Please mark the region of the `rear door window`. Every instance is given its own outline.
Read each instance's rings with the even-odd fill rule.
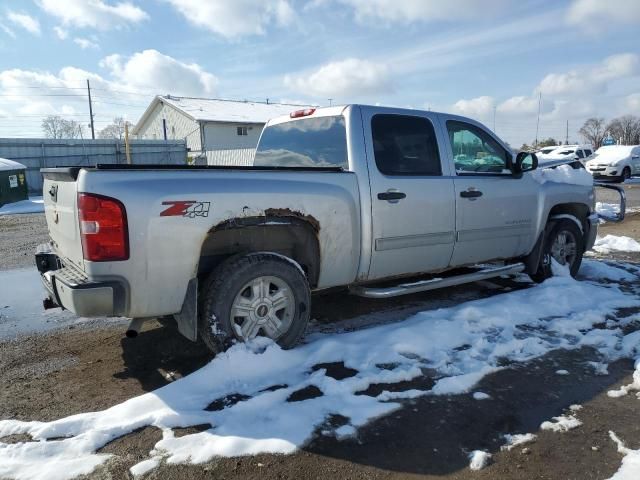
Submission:
[[[254,166],[282,167],[320,168],[333,167],[348,168],[348,160],[345,121],[343,116],[331,116],[327,117],[307,118],[273,125],[266,127],[261,136],[254,160]]]
[[[442,171],[437,142],[433,125],[427,118],[408,115],[378,114],[372,117],[371,124],[375,160],[377,167],[382,174],[393,176],[442,176]]]

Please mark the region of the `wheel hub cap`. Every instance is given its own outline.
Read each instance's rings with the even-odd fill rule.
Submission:
[[[573,233],[568,230],[563,230],[558,233],[551,247],[551,255],[556,261],[562,265],[569,265],[571,268],[577,257],[577,241]]]
[[[253,339],[260,334],[276,340],[286,333],[292,324],[295,313],[295,303],[293,294],[286,282],[278,277],[268,276],[260,276],[246,283],[237,294],[231,307],[230,319],[237,338],[244,341]]]

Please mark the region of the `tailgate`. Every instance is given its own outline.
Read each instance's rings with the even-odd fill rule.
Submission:
[[[53,242],[57,254],[64,260],[70,261],[83,270],[83,254],[81,241],[79,233],[79,223],[77,215],[77,184],[75,175],[68,175],[67,169],[43,169],[44,184],[43,189],[43,194],[46,220],[50,237]]]

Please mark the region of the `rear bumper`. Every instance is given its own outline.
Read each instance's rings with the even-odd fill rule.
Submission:
[[[40,272],[43,285],[49,296],[49,301],[45,300],[45,305],[54,306],[59,306],[83,317],[118,316],[125,316],[126,294],[126,289],[123,283],[115,280],[101,281],[90,281],[83,272],[71,265],[63,265],[59,258],[51,251],[49,245],[41,245],[36,252],[36,264]]]

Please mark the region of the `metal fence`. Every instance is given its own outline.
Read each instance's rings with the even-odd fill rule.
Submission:
[[[45,167],[68,166],[93,166],[99,163],[106,164],[127,164],[124,141],[115,140],[27,139],[0,138],[0,158],[5,158],[17,161],[27,167],[26,175],[30,193],[41,193],[43,181],[39,169]],[[187,156],[187,148],[184,140],[130,140],[131,160],[133,164],[185,164]]]

